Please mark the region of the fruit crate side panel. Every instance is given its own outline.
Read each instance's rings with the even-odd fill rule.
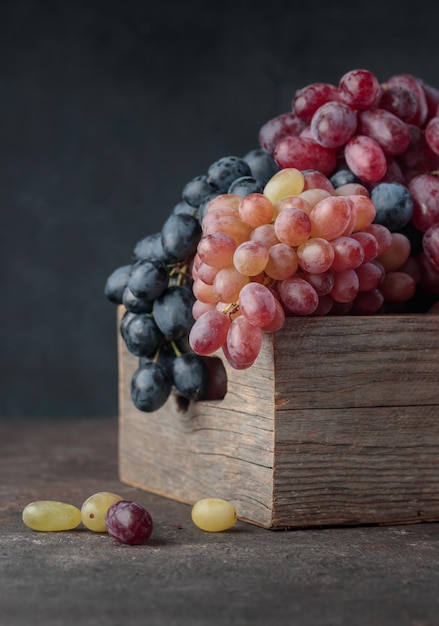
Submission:
[[[190,504],[203,497],[214,496],[231,500],[236,506],[239,517],[265,527],[271,527],[272,506],[274,431],[272,346],[268,345],[257,365],[246,372],[228,371],[228,391],[224,400],[190,403],[187,411],[179,411],[176,394],[172,394],[164,406],[154,413],[143,413],[134,407],[130,394],[130,382],[139,360],[129,353],[119,335],[119,408],[119,471],[122,482]]]
[[[304,318],[288,318],[283,331],[274,335],[274,352],[276,376],[276,405],[295,409],[314,409],[384,406],[439,405],[438,383],[439,379],[439,316],[420,315],[406,316],[391,316]]]
[[[437,406],[419,407],[379,407],[355,409],[279,411],[276,418],[273,527],[292,527],[326,525],[347,525],[377,523],[403,523],[439,520],[439,412]]]

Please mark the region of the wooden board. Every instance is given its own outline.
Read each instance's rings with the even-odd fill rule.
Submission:
[[[179,410],[175,394],[158,412],[150,414],[138,411],[130,400],[130,379],[138,363],[119,339],[120,397],[119,463],[121,481],[189,504],[205,496],[223,497],[234,502],[240,518],[267,528],[301,527],[327,525],[410,522],[439,519],[439,351],[436,346],[439,335],[439,316],[290,318],[281,333],[265,336],[262,352],[249,370],[235,371],[226,364],[228,375],[228,393],[223,401],[191,403],[186,412]]]

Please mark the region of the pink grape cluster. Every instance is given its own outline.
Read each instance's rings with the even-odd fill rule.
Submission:
[[[272,156],[281,168],[316,169],[329,176],[340,168],[347,167],[370,191],[381,182],[395,182],[407,186],[413,201],[411,224],[422,237],[422,249],[411,262],[411,270],[419,285],[429,293],[439,296],[439,89],[410,74],[393,75],[382,84],[370,70],[356,69],[343,74],[337,85],[328,83],[315,83],[297,90],[292,101],[292,110],[267,121],[259,131],[259,143]]]
[[[325,175],[317,171],[302,172],[295,168],[283,168],[269,180],[262,193],[253,193],[243,197],[232,194],[219,195],[209,202],[202,224],[202,234],[193,263],[193,289],[196,299],[193,309],[195,321],[189,335],[190,347],[199,355],[208,355],[221,348],[227,361],[236,369],[245,369],[253,364],[261,349],[263,332],[275,332],[281,329],[286,317],[352,313],[364,315],[375,313],[387,302],[402,302],[412,297],[417,284],[410,274],[401,270],[409,257],[411,248],[409,239],[401,233],[391,233],[385,226],[373,223],[376,212],[367,188],[358,183],[342,185],[336,189]]]

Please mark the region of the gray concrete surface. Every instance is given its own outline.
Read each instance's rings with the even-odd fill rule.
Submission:
[[[439,622],[439,523],[404,526],[309,529],[273,532],[240,522],[228,532],[213,534],[200,531],[191,522],[190,507],[120,484],[117,474],[117,421],[102,418],[86,420],[0,420],[0,624],[6,626],[54,625],[109,626],[147,624],[151,626],[281,625],[316,626],[436,626]],[[137,548],[119,544],[106,534],[96,534],[81,528],[63,533],[37,533],[22,525],[21,512],[26,503],[36,499],[61,499],[80,506],[87,496],[101,490],[115,491],[146,506],[156,522],[150,542]]]

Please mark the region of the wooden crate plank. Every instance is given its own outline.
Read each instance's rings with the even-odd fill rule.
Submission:
[[[439,519],[439,412],[437,406],[420,408],[416,407],[340,409],[286,411],[278,412],[276,419],[275,463],[274,468],[274,501],[273,526],[297,526],[408,522]]]
[[[276,403],[294,409],[382,406],[425,405],[438,404],[439,356],[438,344],[439,330],[439,316],[415,315],[411,316],[390,316],[306,318],[290,318],[281,333],[274,334],[274,347],[276,379]]]

